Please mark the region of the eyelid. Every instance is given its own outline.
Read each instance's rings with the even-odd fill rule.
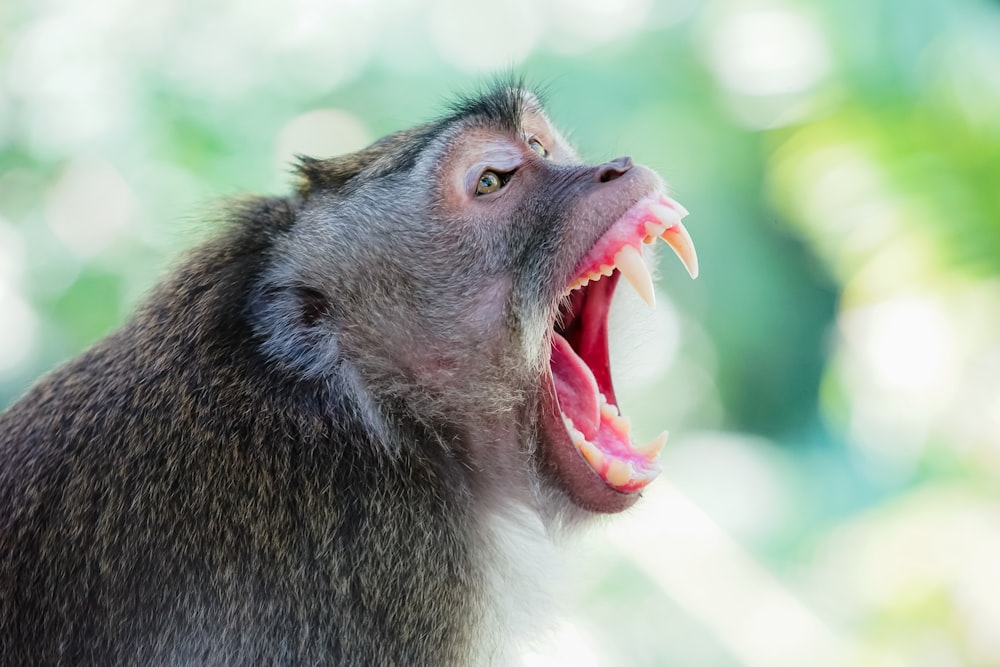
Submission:
[[[521,168],[520,164],[502,168],[494,166],[488,163],[480,163],[468,171],[465,176],[465,191],[470,194],[475,195],[477,187],[479,186],[479,180],[486,172],[491,171],[499,177],[501,182],[505,186],[517,170]]]
[[[503,190],[520,166],[507,169],[501,169],[489,166],[484,166],[476,171],[470,171],[466,179],[466,191],[470,193],[475,197],[484,196],[477,192],[479,181],[486,172],[493,172],[501,179],[501,186],[491,195]]]
[[[533,136],[529,138],[527,143],[532,150],[534,152],[543,158],[548,158],[551,154],[551,153],[544,143],[536,136]],[[534,148],[534,144],[541,148],[542,153],[538,153]]]

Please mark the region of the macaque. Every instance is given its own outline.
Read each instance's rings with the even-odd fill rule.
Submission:
[[[386,137],[359,152],[330,159],[300,158],[294,195],[246,199],[219,235],[190,253],[119,329],[41,380],[0,416],[0,660],[5,665],[228,665],[451,666],[516,664],[521,633],[536,624],[539,590],[554,536],[595,516],[631,507],[659,470],[656,459],[666,437],[632,444],[612,387],[607,340],[608,308],[622,276],[649,302],[654,289],[641,252],[659,237],[667,241],[694,276],[696,252],[680,220],[686,214],[654,172],[623,157],[592,166],[581,161],[548,119],[537,96],[515,83],[459,100],[439,119]]]

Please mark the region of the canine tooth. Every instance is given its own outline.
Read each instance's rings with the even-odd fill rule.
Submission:
[[[651,308],[655,307],[655,295],[651,276],[638,250],[630,245],[625,245],[615,257],[615,263],[620,272],[628,281],[647,305]]]
[[[673,249],[685,267],[692,279],[697,278],[699,272],[697,256],[693,242],[689,234],[684,226],[678,222],[677,224],[667,229],[661,234],[661,238]]]
[[[650,212],[654,214],[662,224],[660,232],[665,228],[669,228],[680,223],[682,218],[679,212],[661,204],[651,204],[649,208]]]
[[[661,470],[657,466],[653,466],[644,470],[634,471],[632,478],[633,483],[638,484],[640,488],[646,486],[660,474]]]
[[[594,444],[584,439],[582,442],[576,443],[578,449],[590,465],[596,472],[600,472],[605,463],[603,454]]]
[[[657,457],[662,450],[666,443],[669,435],[667,431],[664,431],[648,443],[640,446],[635,446],[634,450],[638,453],[651,460]]]
[[[610,484],[616,487],[623,487],[632,479],[633,469],[630,463],[617,459],[612,459],[609,463],[605,478]]]

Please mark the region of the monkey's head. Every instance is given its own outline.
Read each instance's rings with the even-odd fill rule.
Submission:
[[[649,303],[654,289],[642,258],[642,247],[661,237],[673,247],[693,276],[698,271],[694,248],[680,220],[687,212],[664,193],[660,177],[626,157],[595,165],[584,164],[546,117],[536,96],[517,86],[498,86],[486,95],[462,100],[441,120],[388,136],[360,152],[328,160],[302,159],[299,213],[292,227],[275,242],[273,259],[258,292],[256,327],[271,358],[306,378],[330,378],[340,389],[355,392],[370,425],[384,432],[389,451],[412,444],[393,441],[390,427],[400,410],[441,434],[440,443],[475,476],[527,475],[536,493],[560,495],[591,512],[616,512],[629,506],[658,472],[656,457],[666,435],[643,447],[631,443],[626,419],[620,417],[609,367],[607,321],[612,295],[623,275]]]

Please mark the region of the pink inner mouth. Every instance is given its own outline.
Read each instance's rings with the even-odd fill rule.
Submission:
[[[634,451],[630,442],[628,422],[619,416],[611,378],[607,334],[607,315],[614,289],[619,277],[616,273],[571,296],[573,307],[569,312],[575,315],[554,332],[550,365],[560,409],[568,420],[567,429],[574,428],[582,435],[583,442],[570,431],[570,435],[581,454],[600,477],[619,491],[627,492],[636,491],[652,480],[659,471],[658,463]],[[631,468],[625,468],[617,461],[629,464]]]
[[[631,208],[601,238],[579,263],[566,301],[561,308],[553,333],[550,363],[555,396],[568,439],[596,476],[614,490],[627,494],[641,490],[658,475],[660,468],[656,458],[665,440],[665,434],[647,445],[637,447],[631,443],[628,419],[620,416],[611,377],[607,332],[609,310],[614,291],[622,275],[616,266],[616,258],[625,245],[641,250],[642,245],[660,237],[670,243],[692,273],[697,271],[693,247],[679,219],[687,212],[669,197],[658,193],[645,198]]]

